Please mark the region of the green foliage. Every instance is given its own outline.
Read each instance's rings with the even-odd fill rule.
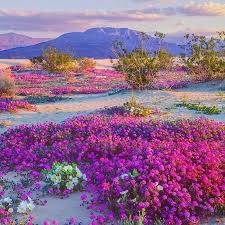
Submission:
[[[172,68],[173,64],[173,60],[172,55],[171,55],[165,50],[162,49],[158,51],[156,56],[158,67],[159,69],[166,70],[170,70]]]
[[[140,212],[139,213],[139,217],[138,221],[134,221],[130,215],[129,219],[126,219],[121,221],[121,225],[144,225],[144,220],[146,213],[144,209]]]
[[[133,95],[131,99],[129,102],[124,103],[124,107],[131,115],[138,116],[146,117],[152,114],[153,113],[152,109],[145,107],[137,103],[137,101],[135,97]]]
[[[88,68],[95,68],[96,66],[96,62],[92,59],[88,58],[84,58],[76,59],[72,56],[71,55],[58,50],[56,48],[50,47],[43,51],[43,52],[42,56],[35,57],[29,60],[31,61],[33,65],[42,67],[44,69],[50,72],[55,73],[62,73],[67,74],[72,71],[77,72],[81,72]]]
[[[154,35],[155,37],[159,39],[159,48],[155,53],[155,58],[156,56],[158,66],[160,70],[168,70],[172,68],[173,63],[173,59],[171,54],[170,54],[164,49],[162,47],[163,40],[164,40],[166,36],[165,34],[160,32],[156,32]]]
[[[15,87],[15,82],[11,75],[11,71],[9,70],[5,70],[2,72],[0,72],[0,97],[14,97],[15,93],[16,85]]]
[[[58,50],[57,49],[52,47],[48,47],[48,48],[44,50],[42,56],[36,57],[30,60],[34,63],[38,65],[39,65],[45,70],[52,73],[65,73],[65,74],[75,70],[78,66],[76,60],[71,55]]]
[[[225,61],[223,56],[225,48],[225,32],[218,33],[218,38],[210,37],[212,38],[208,39],[204,36],[198,36],[193,34],[191,35],[187,34],[185,37],[187,41],[185,49],[185,53],[183,56],[183,60],[187,68],[188,72],[194,76],[198,80],[206,80],[225,79]]]
[[[152,83],[153,79],[154,79],[159,68],[158,69],[157,61],[155,57],[150,57],[147,51],[137,48],[130,52],[124,51],[123,49],[122,53],[119,53],[118,60],[117,64],[113,66],[117,71],[121,72],[126,75],[125,76],[126,80],[131,87],[135,89],[143,89]]]
[[[139,34],[140,43],[140,47],[134,49],[130,51],[120,42],[116,42],[114,46],[114,51],[116,56],[118,60],[114,67],[117,71],[122,72],[125,76],[126,80],[130,86],[134,89],[143,89],[150,86],[156,76],[157,72],[161,69],[171,69],[173,62],[172,57],[166,50],[162,49],[162,42],[165,37],[164,33],[156,32],[155,35],[159,40],[159,49],[154,52],[149,52],[145,46],[148,41],[149,37],[144,33]]]
[[[56,162],[58,163],[54,163],[51,169],[52,170],[43,170],[42,172],[45,177],[46,188],[49,189],[49,188],[53,188],[53,190],[66,191],[64,190],[76,191],[80,189],[83,181],[86,180],[86,176],[81,172],[75,163],[71,164],[66,163],[62,163]]]
[[[215,106],[209,106],[201,105],[199,102],[198,104],[192,103],[182,102],[181,104],[177,104],[177,106],[182,107],[184,107],[190,110],[195,110],[199,112],[201,112],[208,115],[220,114],[222,111],[222,110]]]

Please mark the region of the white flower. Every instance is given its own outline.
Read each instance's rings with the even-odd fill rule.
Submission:
[[[53,175],[51,176],[51,180],[54,184],[55,185],[56,185],[61,182],[61,176]]]
[[[63,167],[63,171],[65,171],[67,173],[72,173],[73,169],[74,168],[70,165],[65,166]]]
[[[28,201],[21,201],[18,207],[17,206],[17,211],[18,213],[23,214],[27,212],[27,211],[31,211],[33,210],[35,206],[31,198],[28,198]]]
[[[8,211],[9,213],[13,213],[14,209],[13,211],[13,208],[9,208]]]
[[[31,202],[27,204],[27,208],[29,211],[33,211],[33,210],[35,206],[33,203],[34,202]]]
[[[122,195],[124,195],[128,193],[128,190],[126,190],[119,193]]]
[[[62,168],[62,166],[57,166],[55,170],[56,174],[57,173],[61,172]]]
[[[25,201],[21,201],[17,209],[17,212],[21,214],[22,214],[26,213],[27,209],[27,202]]]
[[[76,169],[77,177],[80,178],[83,176],[81,170],[80,172],[79,168],[76,167]]]
[[[122,179],[126,179],[124,178],[129,177],[129,175],[127,174],[123,174],[119,177]]]
[[[157,188],[158,191],[163,191],[163,187],[160,185],[158,185]]]
[[[71,190],[75,187],[74,186],[73,182],[70,181],[66,183],[66,185],[67,189]]]
[[[3,202],[11,204],[9,203],[12,203],[12,199],[9,197],[7,197],[3,199]]]
[[[76,177],[72,179],[73,184],[76,186],[77,185],[79,181],[78,182],[78,177],[77,179]]]

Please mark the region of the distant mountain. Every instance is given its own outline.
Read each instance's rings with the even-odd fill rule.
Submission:
[[[32,45],[49,40],[50,39],[40,38],[34,38],[27,36],[19,34],[13,33],[8,33],[4,34],[0,34],[0,50],[4,50],[18,47],[22,47]]]
[[[112,50],[113,43],[116,41],[122,41],[128,49],[131,50],[140,45],[140,32],[126,28],[93,28],[82,32],[77,32],[67,33],[62,35],[55,39],[34,45],[26,47],[15,48],[8,50],[0,51],[0,58],[30,58],[41,55],[42,51],[49,46],[55,47],[66,52],[73,53],[77,57],[92,57],[98,59],[108,58],[110,57],[115,58],[115,55]],[[173,43],[163,42],[163,47],[173,55],[177,55],[181,53],[182,49],[177,45]],[[151,51],[157,50],[159,46],[159,40],[148,35],[148,40],[145,46],[147,50]]]

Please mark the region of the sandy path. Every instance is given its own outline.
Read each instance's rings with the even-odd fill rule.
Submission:
[[[139,102],[152,107],[160,109],[163,112],[167,112],[166,118],[172,118],[176,119],[181,118],[188,118],[205,117],[207,118],[225,122],[225,114],[224,112],[218,115],[208,115],[200,114],[194,111],[186,109],[182,107],[175,107],[176,104],[184,99],[189,100],[192,102],[200,102],[207,105],[216,105],[221,108],[225,107],[225,93],[220,91],[222,84],[217,84],[210,82],[211,83],[200,84],[174,91],[155,90],[137,91],[135,94]],[[28,124],[39,123],[49,121],[56,122],[60,122],[66,119],[80,114],[84,114],[107,107],[118,106],[129,100],[131,95],[130,91],[123,91],[113,95],[106,94],[84,95],[80,95],[72,96],[71,99],[63,102],[43,104],[37,106],[39,112],[32,112],[22,111],[17,114],[4,113],[0,114],[0,120],[10,120],[14,126],[21,124]],[[0,132],[4,131],[8,128],[1,128]]]

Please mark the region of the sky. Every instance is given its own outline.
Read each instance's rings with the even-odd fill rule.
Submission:
[[[82,31],[94,27],[128,27],[128,28],[151,33],[158,31],[168,34],[171,38],[182,35],[185,33],[195,33],[207,35],[213,34],[217,31],[225,30],[225,0],[196,0],[192,1],[188,0],[0,0],[0,33],[4,33],[13,32],[28,35],[34,37],[48,37],[53,38],[67,32]]]

